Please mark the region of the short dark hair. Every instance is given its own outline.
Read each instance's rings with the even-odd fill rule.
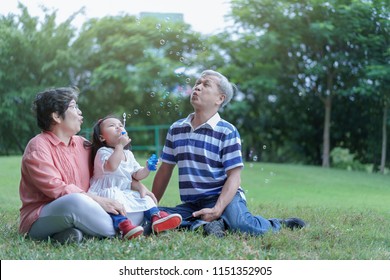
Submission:
[[[57,112],[61,117],[65,118],[65,112],[68,108],[71,101],[73,100],[77,101],[79,92],[76,88],[70,87],[63,87],[59,88],[48,89],[44,91],[37,94],[33,103],[33,110],[36,114],[37,122],[38,127],[45,131],[49,131],[53,123],[52,113]]]

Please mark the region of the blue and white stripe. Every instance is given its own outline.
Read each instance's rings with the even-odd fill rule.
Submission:
[[[193,129],[191,125],[192,114],[185,119],[180,120],[176,122],[170,127],[163,150],[162,157],[162,161],[171,164],[177,164],[179,171],[179,184],[181,200],[184,202],[194,201],[212,195],[219,195],[227,178],[227,171],[234,168],[243,166],[240,135],[234,126],[221,118],[217,112],[208,122],[197,128]]]

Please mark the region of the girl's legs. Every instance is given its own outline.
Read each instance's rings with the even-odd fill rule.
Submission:
[[[181,224],[182,218],[180,214],[168,214],[168,213],[164,211],[160,211],[158,207],[152,207],[152,208],[144,212],[145,214],[145,218],[149,221],[151,221],[152,226],[152,231],[156,233],[157,233],[176,228]]]
[[[112,219],[115,230],[120,231],[121,231],[123,239],[131,239],[136,237],[142,234],[143,233],[143,229],[141,226],[137,226],[133,225],[128,217],[119,214],[115,215],[116,214],[110,214],[110,215]]]
[[[109,213],[110,217],[111,216],[113,223],[113,225],[115,230],[119,230],[119,224],[124,221],[127,220],[127,217],[122,215],[118,214],[117,215]]]
[[[149,221],[151,221],[153,215],[155,215],[159,213],[160,212],[159,208],[155,207],[153,207],[149,209],[144,212],[145,218]]]
[[[84,194],[80,193],[72,193],[59,198],[43,207],[38,219],[32,226],[29,232],[29,236],[34,239],[43,240],[55,234],[72,228],[76,228],[88,235],[98,237],[113,237],[115,233],[112,220],[107,212],[105,212],[101,206],[91,198]]]

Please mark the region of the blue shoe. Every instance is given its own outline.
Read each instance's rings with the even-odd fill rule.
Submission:
[[[213,235],[218,238],[223,238],[225,235],[225,225],[223,219],[218,219],[204,225],[204,234],[207,235]]]
[[[306,224],[302,219],[296,218],[290,218],[286,219],[279,219],[279,221],[281,225],[286,227],[292,230],[296,229],[300,229],[306,226]]]

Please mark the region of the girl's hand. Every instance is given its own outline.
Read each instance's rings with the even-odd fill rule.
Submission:
[[[131,142],[131,140],[128,136],[127,132],[126,131],[122,131],[122,133],[120,137],[119,136],[119,141],[118,145],[119,144],[123,147],[125,147],[127,145]]]

